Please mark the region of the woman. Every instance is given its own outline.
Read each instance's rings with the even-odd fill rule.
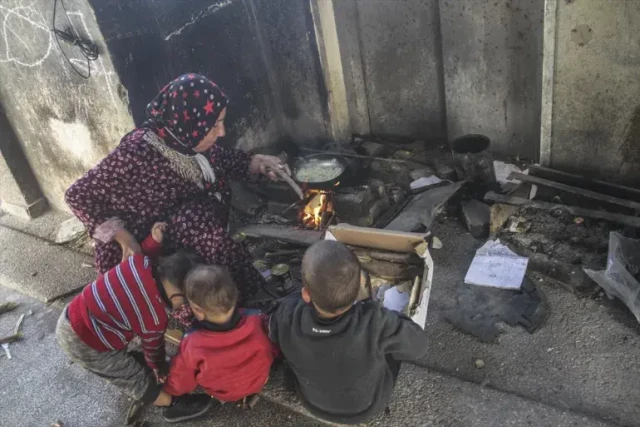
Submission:
[[[276,180],[273,170],[281,169],[290,174],[289,168],[274,156],[249,155],[239,150],[224,148],[216,145],[217,139],[225,136],[225,119],[227,108],[227,99],[222,91],[211,81],[201,75],[187,74],[178,78],[165,87],[147,107],[148,120],[139,128],[126,135],[116,149],[68,189],[64,198],[74,213],[85,225],[96,242],[95,253],[97,270],[102,273],[117,265],[122,259],[141,251],[139,242],[149,235],[154,222],[168,222],[165,241],[169,249],[187,248],[196,251],[210,263],[227,266],[239,287],[241,295],[245,298],[254,294],[261,286],[263,278],[255,269],[242,246],[231,239],[227,233],[230,196],[229,179],[244,179],[260,173]]]

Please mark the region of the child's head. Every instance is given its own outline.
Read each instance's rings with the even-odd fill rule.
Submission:
[[[185,280],[189,272],[197,265],[202,263],[203,259],[195,253],[184,250],[180,250],[166,257],[161,257],[155,267],[155,275],[162,283],[166,289],[169,286],[176,289],[172,292],[178,292],[183,293],[185,288]],[[168,295],[169,299],[172,296]]]
[[[198,320],[207,320],[216,323],[221,322],[225,322],[232,314],[237,302],[238,294],[237,288],[227,269],[225,267],[213,265],[199,265],[189,272],[186,281],[186,295],[194,314]]]
[[[302,274],[304,287],[302,293],[303,298],[307,303],[312,302],[316,308],[328,315],[338,315],[348,309],[356,301],[360,286],[360,265],[357,258],[344,244],[334,241],[323,240],[312,245],[305,253],[302,263]]]

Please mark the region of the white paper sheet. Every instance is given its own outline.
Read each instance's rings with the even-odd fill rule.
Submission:
[[[389,288],[384,294],[383,306],[388,309],[402,313],[404,312],[409,302],[410,298],[410,292],[399,292],[396,286]]]
[[[506,289],[519,289],[523,281],[528,263],[528,258],[519,256],[512,251],[498,240],[494,241],[489,240],[479,249],[478,249],[464,280],[466,284],[495,287]]]

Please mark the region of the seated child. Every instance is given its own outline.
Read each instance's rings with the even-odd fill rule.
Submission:
[[[384,411],[390,400],[399,370],[401,361],[415,361],[426,353],[427,343],[424,331],[407,317],[380,307],[375,301],[356,302],[360,284],[360,265],[355,255],[344,245],[335,241],[319,241],[307,250],[302,261],[303,288],[301,293],[285,298],[270,319],[270,338],[278,344],[296,379],[300,398],[310,413],[332,422],[350,424],[361,423]]]
[[[260,391],[268,379],[270,367],[273,361],[273,347],[266,334],[264,322],[266,317],[259,315],[251,315],[236,307],[238,292],[236,286],[226,268],[220,266],[200,265],[189,273],[186,280],[186,296],[197,320],[182,340],[178,354],[172,361],[168,376],[163,390],[174,396],[179,396],[192,391],[198,386],[202,387],[207,394],[221,401],[237,401]],[[167,408],[162,412],[170,414],[172,408]]]
[[[177,401],[163,391],[157,380],[165,376],[166,370],[164,334],[168,324],[167,310],[183,304],[183,283],[188,271],[198,263],[198,257],[181,251],[160,259],[156,266],[147,255],[133,254],[117,266],[100,276],[69,303],[58,321],[56,333],[59,345],[73,362],[119,387],[128,395],[135,400],[160,406],[174,405],[184,407],[190,419],[200,415],[211,407],[211,400],[196,396]],[[151,234],[141,245],[143,252],[152,256],[160,252],[165,223],[156,223]],[[146,366],[137,360],[133,353],[127,352],[127,345],[136,336],[141,338]]]

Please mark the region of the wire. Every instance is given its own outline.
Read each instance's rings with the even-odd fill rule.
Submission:
[[[89,79],[91,75],[91,62],[96,60],[100,54],[96,44],[88,40],[81,38],[74,29],[69,18],[66,8],[64,5],[63,0],[54,0],[52,27],[51,31],[54,33],[57,44],[64,57],[78,75],[86,79]],[[87,59],[87,72],[86,74],[79,70],[73,62],[69,58],[63,49],[60,43],[60,40],[73,46],[79,47],[81,54]],[[69,25],[65,30],[56,29],[56,14],[58,1],[60,1]]]

